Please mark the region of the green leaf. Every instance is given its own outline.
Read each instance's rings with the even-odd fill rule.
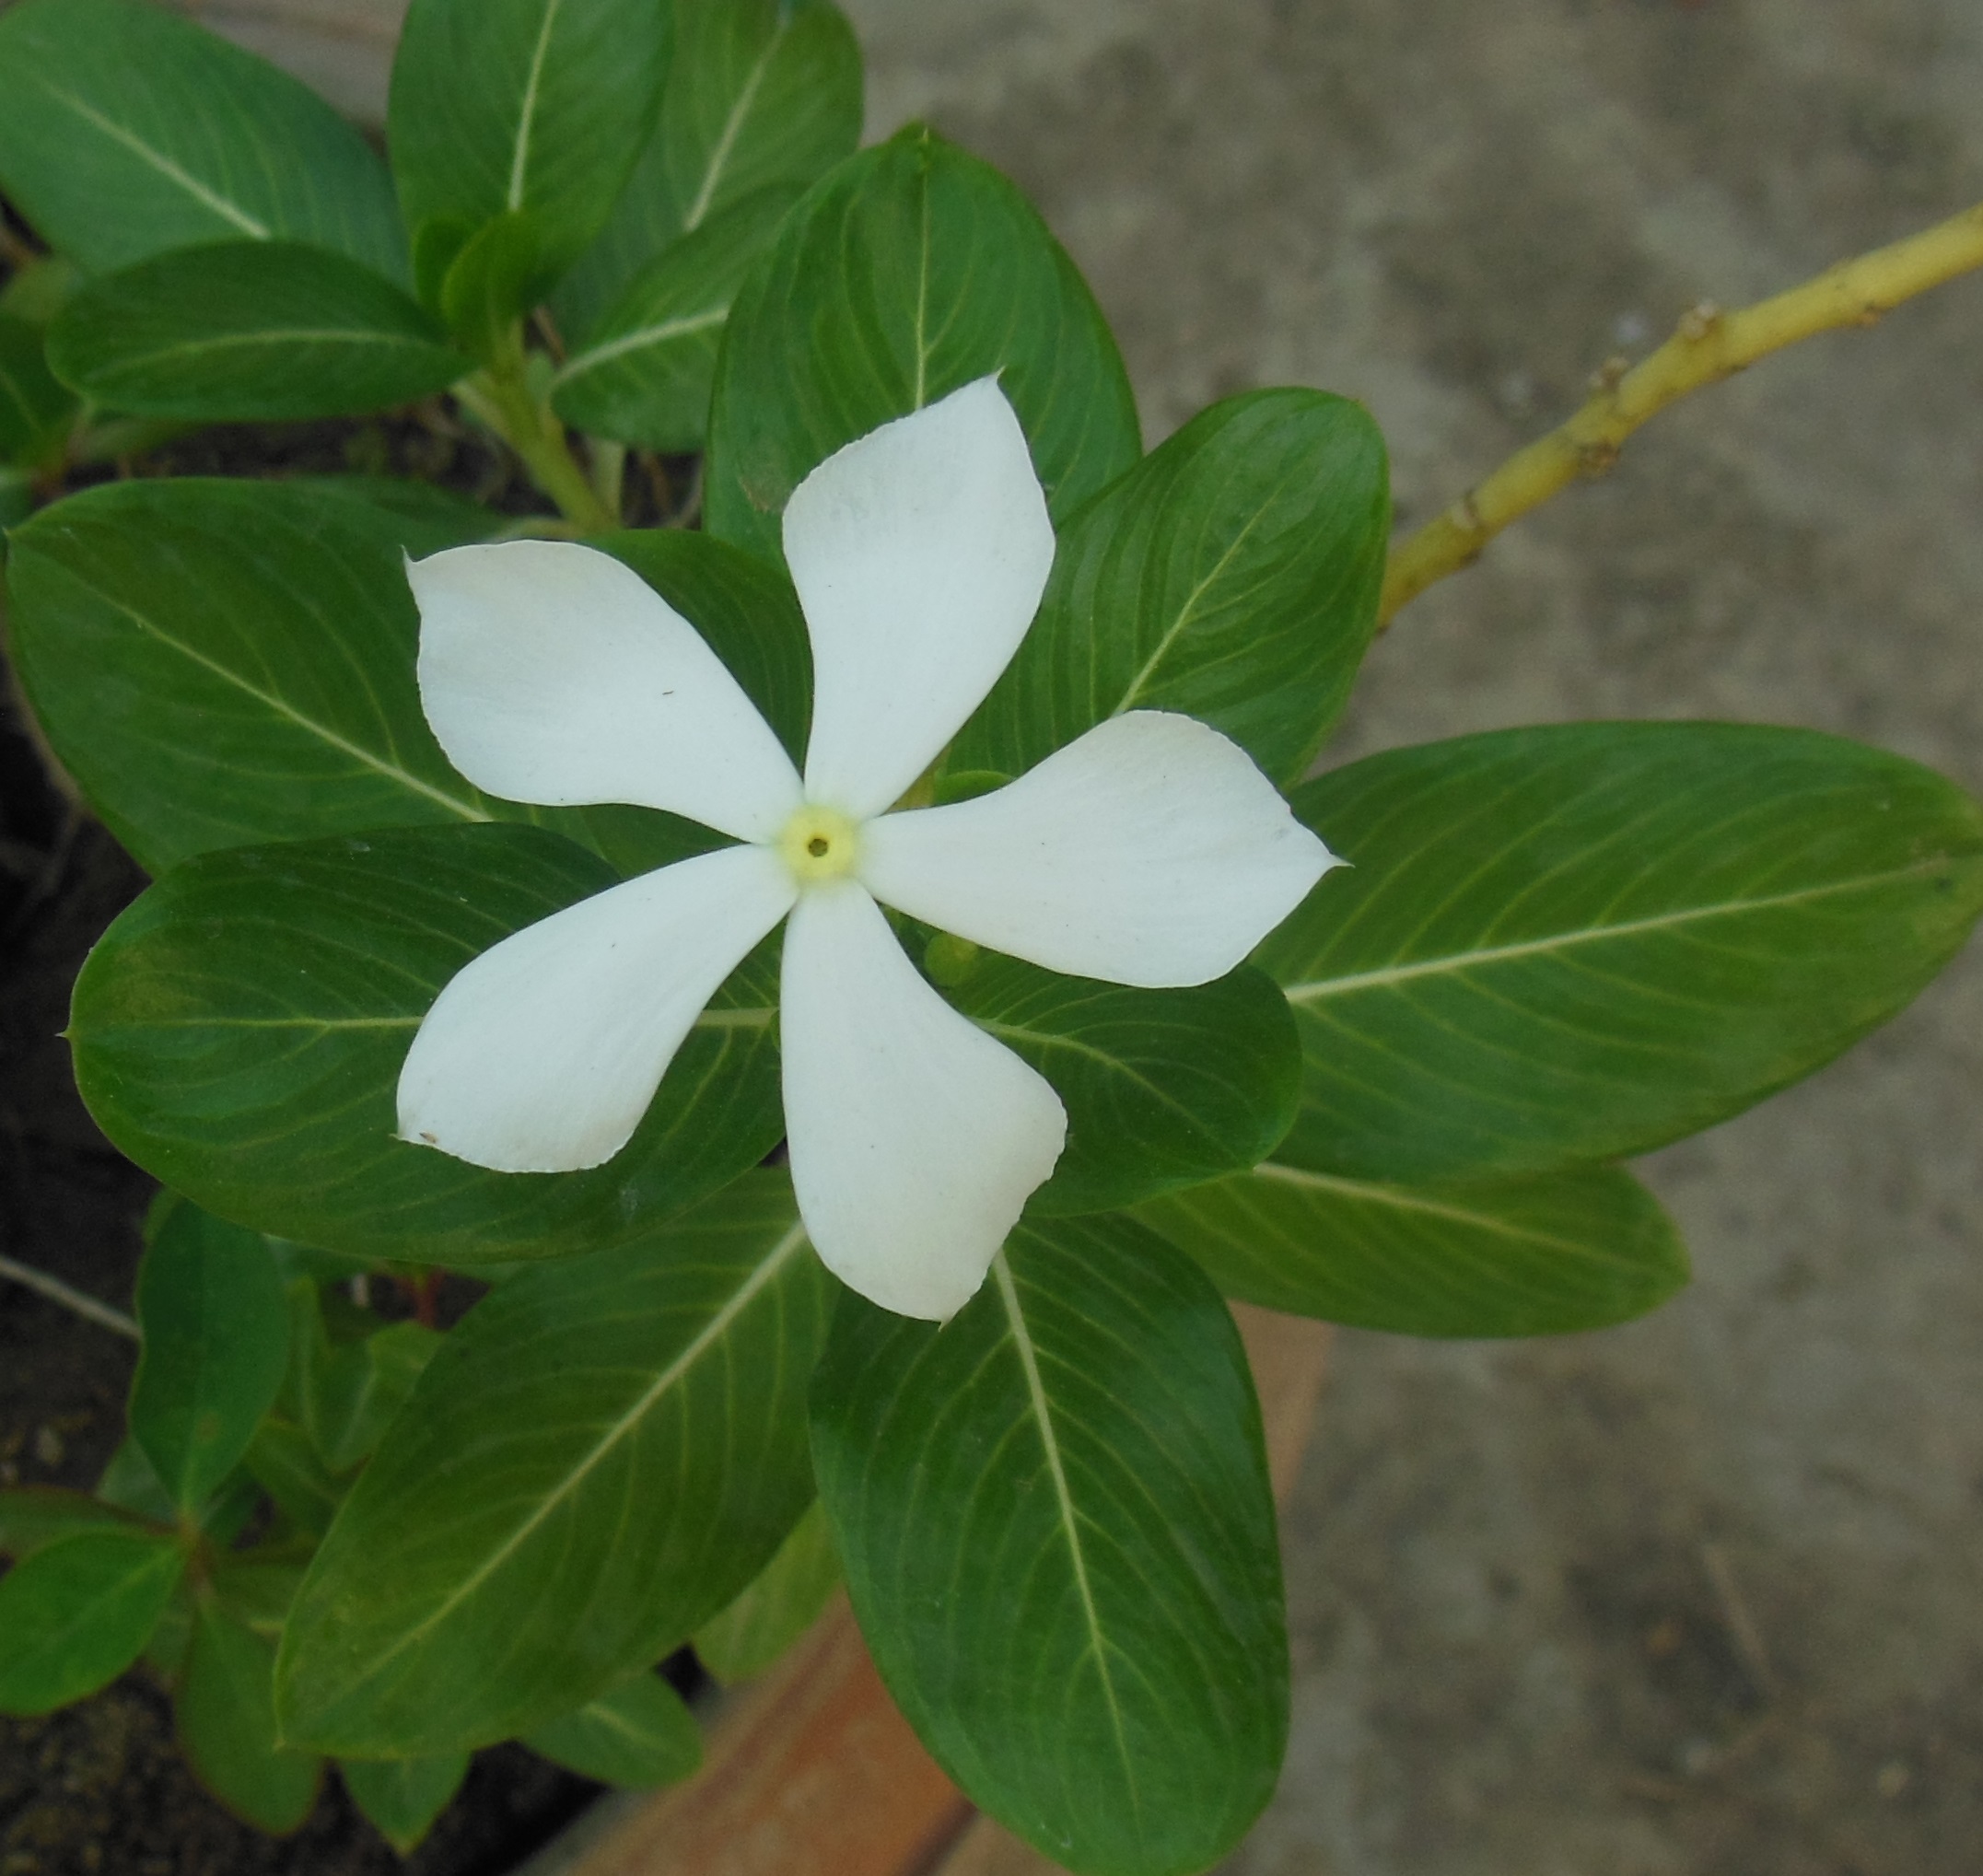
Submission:
[[[470,361],[449,348],[444,331],[396,285],[345,257],[294,241],[236,241],[170,251],[90,283],[71,297],[49,331],[49,358],[55,374],[98,403],[134,415],[207,422],[304,419],[376,411],[439,391],[470,370]]]
[[[278,1236],[402,1262],[470,1265],[624,1244],[755,1164],[777,1141],[782,1124],[773,1029],[776,935],[740,967],[682,1044],[630,1145],[593,1171],[542,1175],[496,1173],[397,1137],[396,1082],[413,1035],[444,985],[472,958],[521,927],[616,882],[599,857],[540,829],[497,826],[406,830],[206,855],[167,875],[113,923],[78,977],[70,1030],[79,1086],[92,1112],[123,1151],[209,1209]]]
[[[284,1835],[300,1827],[313,1808],[321,1776],[321,1759],[279,1745],[271,1691],[274,1649],[271,1643],[208,1601],[196,1611],[192,1645],[175,1699],[179,1742],[197,1777],[225,1805],[260,1830]]]
[[[1344,1179],[1271,1162],[1254,1171],[1169,1194],[1137,1208],[1136,1217],[1198,1260],[1225,1293],[1277,1311],[1417,1336],[1530,1336],[1603,1328],[1645,1313],[1685,1287],[1689,1264],[1678,1231],[1651,1194],[1622,1170],[1592,1167],[1508,1182],[1417,1188]]]
[[[438,303],[449,332],[465,351],[484,361],[507,358],[516,349],[515,322],[519,312],[536,304],[556,277],[560,250],[555,233],[541,212],[526,209],[504,212],[484,224],[453,252],[439,284]]]
[[[416,1758],[374,1761],[341,1761],[338,1768],[351,1799],[398,1853],[409,1856],[458,1792],[470,1766],[470,1755],[464,1752]]]
[[[54,1541],[82,1532],[105,1529],[123,1531],[133,1528],[133,1517],[122,1510],[83,1493],[53,1486],[0,1487],[0,1554],[19,1561]]]
[[[530,812],[484,797],[453,773],[426,724],[414,679],[418,622],[402,556],[448,544],[447,507],[422,520],[405,501],[387,507],[323,479],[298,485],[191,479],[106,484],[48,508],[11,537],[7,572],[17,665],[49,741],[116,836],[153,872],[210,849],[402,824],[468,824]]]
[[[1210,985],[1190,989],[1138,989],[1051,973],[1013,959],[986,953],[948,993],[955,1005],[1051,1082],[1068,1113],[1067,1144],[1052,1177],[1028,1204],[1032,1215],[1108,1211],[1171,1189],[1253,1167],[1275,1148],[1294,1119],[1301,1078],[1300,1046],[1286,999],[1265,974],[1245,965]]]
[[[286,1636],[281,1695],[287,1735],[344,1754],[391,1755],[455,1750],[524,1732],[600,1695],[636,1662],[656,1660],[733,1598],[776,1552],[811,1497],[803,1388],[824,1334],[830,1284],[804,1242],[787,1180],[770,1172],[748,1175],[685,1218],[624,1250],[527,1270],[491,1293],[447,1339],[321,1546]]]
[[[747,196],[673,244],[636,274],[553,380],[553,407],[566,422],[591,434],[663,451],[686,453],[703,447],[720,333],[738,287],[799,192],[776,186]]]
[[[1302,775],[1345,701],[1375,623],[1389,515],[1384,444],[1361,406],[1316,391],[1272,389],[1231,398],[1205,411],[1085,507],[1061,531],[1054,568],[1039,613],[1018,654],[951,750],[946,767],[1020,774],[1098,723],[1129,709],[1170,710],[1199,717],[1234,739],[1270,775],[1289,782]]]
[[[105,1503],[151,1522],[169,1527],[177,1521],[178,1509],[173,1497],[137,1442],[127,1434],[113,1452],[96,1486],[96,1496]]]
[[[822,0],[676,0],[677,41],[658,121],[601,235],[560,287],[553,304],[569,336],[593,344],[598,315],[671,243],[752,193],[776,185],[802,190],[856,148],[862,122],[862,74],[858,46],[842,14]]]
[[[824,1508],[816,1499],[766,1567],[726,1609],[694,1632],[694,1653],[710,1674],[728,1686],[769,1669],[818,1619],[843,1578]]]
[[[1056,524],[1139,458],[1135,402],[1114,343],[1085,283],[1024,197],[993,168],[915,126],[841,164],[792,213],[735,299],[717,374],[706,485],[707,524],[713,532],[773,560],[781,557],[781,515],[792,491],[810,470],[849,441],[993,372],[1021,419]]]
[[[244,1459],[245,1467],[286,1519],[308,1535],[319,1538],[328,1530],[349,1484],[333,1478],[306,1431],[293,1422],[271,1416],[261,1424]]]
[[[297,1553],[286,1544],[280,1556],[260,1548],[244,1553],[226,1553],[214,1560],[210,1591],[220,1608],[234,1620],[272,1643],[278,1638],[305,1573],[306,1548]]]
[[[286,239],[334,251],[394,279],[405,278],[405,243],[385,169],[359,134],[304,85],[252,55],[157,6],[132,0],[28,0],[0,18],[0,185],[51,245],[93,272],[120,268],[168,250],[218,240]]]
[[[131,1394],[130,1428],[181,1513],[190,1515],[217,1488],[240,1460],[281,1385],[288,1353],[287,1307],[280,1278],[261,1237],[183,1203],[169,1217],[140,1264],[135,1299],[144,1341]]]
[[[455,246],[501,215],[529,212],[550,244],[544,259],[553,270],[577,258],[599,232],[654,121],[669,52],[671,8],[641,0],[413,0],[394,62],[389,103],[388,142],[404,221],[423,247],[430,224],[449,229]]]
[[[947,1325],[911,1322],[846,1297],[812,1391],[814,1461],[860,1625],[889,1689],[936,1759],[980,1807],[1074,1871],[1141,1876],[1202,1870],[1235,1843],[1270,1796],[1287,1733],[1288,1675],[1277,1547],[1257,1407],[1237,1330],[1211,1286],[1188,1259],[1130,1220],[1111,1218],[1020,1228],[977,1297]]]
[[[309,1312],[317,1335],[303,1356],[301,1392],[305,1424],[321,1456],[332,1474],[356,1467],[375,1448],[443,1339],[434,1331],[409,1321],[384,1327],[358,1341],[332,1348],[324,1337],[315,1308]]]
[[[1570,726],[1501,732],[1388,752],[1321,777],[1296,792],[1296,812],[1355,866],[1332,872],[1256,956],[1289,993],[1307,1057],[1301,1113],[1277,1158],[1307,1170],[1407,1183],[1539,1171],[1644,1150],[1714,1124],[1818,1066],[1908,1002],[1963,943],[1983,904],[1983,809],[1928,769],[1872,749],[1812,732],[1723,725],[1649,723]]]
[[[581,1708],[534,1729],[521,1742],[539,1754],[581,1776],[624,1789],[647,1790],[692,1777],[702,1761],[700,1729],[679,1695],[654,1672],[641,1672],[617,1684]]]
[[[62,460],[78,410],[77,399],[51,373],[46,360],[42,329],[21,319],[0,312],[0,459],[38,468],[51,466]]]
[[[0,1713],[39,1715],[96,1692],[135,1661],[181,1580],[186,1556],[171,1536],[134,1529],[82,1531],[47,1543],[0,1579]]]

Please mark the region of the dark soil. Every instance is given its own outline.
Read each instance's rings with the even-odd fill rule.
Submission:
[[[0,1876],[384,1876],[405,1868],[425,1876],[496,1876],[556,1834],[601,1789],[511,1745],[478,1754],[463,1790],[414,1856],[402,1863],[329,1777],[314,1813],[297,1835],[275,1841],[237,1820],[196,1784],[175,1748],[169,1699],[163,1686],[141,1667],[94,1698],[41,1719],[0,1719]],[[108,1145],[79,1101],[61,1033],[76,970],[103,927],[145,885],[144,874],[51,775],[1,662],[0,669],[0,1250],[127,1311],[140,1249],[140,1223],[156,1183]],[[135,1349],[131,1343],[0,1277],[0,1482],[91,1487],[118,1442]],[[435,402],[377,418],[283,426],[228,426],[192,434],[145,458],[76,477],[76,484],[115,474],[396,473],[441,484],[512,514],[542,506],[494,447]],[[651,520],[680,507],[691,484],[686,464],[629,463],[628,517]]]

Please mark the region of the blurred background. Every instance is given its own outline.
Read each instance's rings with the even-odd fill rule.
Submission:
[[[1296,1679],[1294,1736],[1278,1799],[1231,1870],[1254,1876],[1945,1876],[1976,1870],[1983,1837],[1983,1199],[1977,1183],[1983,962],[1972,952],[1897,1023],[1807,1085],[1645,1168],[1695,1247],[1695,1287],[1649,1322],[1553,1344],[1425,1346],[1346,1332],[1286,1532]],[[1400,525],[1426,519],[1518,445],[1569,413],[1608,356],[1642,355],[1697,300],[1740,304],[1983,198],[1983,10],[1972,0],[843,0],[867,43],[872,134],[922,115],[1015,176],[1087,272],[1122,341],[1152,442],[1213,398],[1259,384],[1314,384],[1364,400],[1391,438]],[[1715,717],[1810,725],[1872,740],[1983,788],[1983,280],[1966,280],[1860,332],[1804,345],[1655,421],[1607,480],[1571,492],[1410,609],[1377,649],[1330,763],[1394,744],[1506,725],[1604,716]],[[351,111],[376,116],[400,6],[394,0],[221,0],[186,9],[296,67]]]

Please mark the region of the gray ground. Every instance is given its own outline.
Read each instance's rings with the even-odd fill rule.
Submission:
[[[1297,1675],[1295,1733],[1280,1796],[1232,1868],[1247,1876],[1946,1876],[1983,1867],[1983,1293],[1975,1100],[1983,1057],[1983,961],[1974,952],[1892,1029],[1808,1085],[1647,1168],[1697,1249],[1696,1287],[1651,1322],[1551,1345],[1432,1347],[1347,1334],[1288,1532]],[[1257,383],[1312,383],[1364,398],[1392,437],[1401,519],[1419,520],[1572,403],[1607,354],[1642,350],[1696,299],[1753,297],[1983,197],[1983,9],[1968,0],[848,0],[872,56],[872,130],[924,113],[1019,178],[1087,270],[1123,341],[1153,440],[1212,398]],[[1411,610],[1376,653],[1336,758],[1474,728],[1610,714],[1729,717],[1815,725],[1870,738],[1983,787],[1983,278],[1903,310],[1880,330],[1816,343],[1662,418],[1605,484],[1574,492]],[[283,11],[262,0],[210,0],[208,17]],[[382,54],[395,0],[362,0]]]

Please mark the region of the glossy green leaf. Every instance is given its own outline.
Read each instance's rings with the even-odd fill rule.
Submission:
[[[53,376],[45,358],[43,329],[22,319],[0,311],[0,460],[38,467],[61,461],[79,408],[75,395]]]
[[[1278,1555],[1257,1405],[1237,1330],[1210,1284],[1190,1260],[1132,1221],[1112,1218],[1021,1227],[974,1301],[945,1326],[896,1318],[849,1295],[843,1301],[811,1395],[815,1466],[862,1629],[889,1689],[934,1756],[975,1803],[1070,1870],[1102,1876],[1154,1876],[1203,1870],[1237,1841],[1270,1795],[1286,1738],[1288,1679]]]
[[[659,118],[603,230],[558,290],[553,304],[570,338],[593,344],[597,318],[669,244],[747,196],[767,187],[804,188],[854,150],[862,123],[862,75],[858,46],[842,15],[824,0],[676,0],[677,38]]]
[[[436,321],[397,285],[343,256],[298,242],[237,240],[170,251],[90,283],[69,300],[49,331],[49,357],[58,377],[101,405],[134,415],[206,422],[308,419],[380,410],[443,390],[472,368]]]
[[[779,558],[783,507],[802,476],[848,441],[994,372],[1023,424],[1056,523],[1137,460],[1141,449],[1133,399],[1115,344],[1086,285],[1031,205],[999,172],[926,130],[914,127],[840,165],[791,214],[736,297],[717,369],[706,484],[707,525],[714,532],[768,558]]]
[[[282,1237],[404,1262],[469,1264],[553,1255],[626,1242],[758,1162],[782,1130],[773,1019],[776,936],[738,970],[680,1048],[642,1124],[622,1152],[594,1171],[546,1175],[496,1173],[397,1137],[396,1080],[414,1031],[444,985],[472,958],[518,929],[615,882],[598,856],[537,828],[494,826],[400,831],[207,855],[167,874],[113,924],[79,975],[69,1028],[79,1086],[95,1117],[124,1152],[210,1210]]]
[[[107,484],[47,508],[11,537],[7,574],[17,667],[50,742],[113,833],[152,871],[209,849],[401,824],[468,824],[529,811],[483,797],[448,765],[420,711],[414,668],[419,622],[402,561],[460,540],[441,506],[426,520],[405,501],[388,507],[322,479],[303,485],[191,479]]]
[[[1137,1208],[1136,1217],[1198,1260],[1225,1294],[1281,1311],[1402,1334],[1456,1337],[1527,1336],[1598,1329],[1644,1314],[1685,1287],[1689,1264],[1678,1231],[1651,1194],[1624,1171],[1592,1167],[1506,1182],[1417,1188],[1339,1178],[1271,1162],[1253,1171],[1168,1194]]]
[[[360,135],[304,85],[242,50],[143,0],[29,0],[0,16],[0,186],[50,244],[92,272],[117,269],[167,250],[218,240],[286,239],[330,249],[398,280],[405,276],[405,244],[386,169]]]
[[[339,1770],[348,1793],[362,1812],[401,1856],[409,1855],[424,1838],[437,1817],[455,1797],[467,1775],[471,1757],[465,1752],[407,1759],[340,1762]]]
[[[107,1529],[120,1531],[133,1529],[134,1518],[124,1510],[83,1493],[53,1486],[0,1487],[0,1555],[17,1561],[59,1539],[87,1532]]]
[[[705,442],[720,333],[740,285],[799,193],[796,189],[774,186],[738,202],[673,244],[636,274],[553,380],[553,406],[566,422],[596,436],[669,452],[694,452]]]
[[[1983,906],[1983,808],[1927,769],[1875,750],[1813,732],[1711,724],[1621,723],[1503,731],[1384,753],[1316,779],[1295,794],[1297,812],[1354,866],[1332,872],[1256,956],[1288,989],[1307,1055],[1301,1113],[1277,1158],[1307,1170],[1406,1183],[1536,1171],[1639,1151],[1717,1123],[1816,1067],[1907,1003],[1960,947]]]
[[[1253,1167],[1275,1148],[1294,1119],[1301,1078],[1301,1050],[1286,999],[1265,974],[1245,965],[1207,986],[1150,991],[1063,975],[986,952],[947,993],[953,1004],[1047,1078],[1068,1113],[1067,1143],[1051,1178],[1028,1204],[1033,1216],[1113,1210],[1159,1193]]]
[[[269,1416],[257,1430],[243,1462],[247,1470],[285,1517],[305,1534],[320,1538],[329,1528],[350,1482],[333,1478],[310,1438],[298,1424],[278,1416]]]
[[[130,1427],[181,1512],[192,1514],[239,1462],[281,1384],[288,1353],[288,1311],[280,1278],[262,1238],[187,1204],[176,1208],[145,1254],[138,1275],[135,1306],[144,1338],[130,1402]]]
[[[799,1229],[788,1182],[769,1172],[749,1175],[682,1220],[623,1250],[527,1270],[492,1292],[449,1337],[322,1544],[286,1637],[282,1692],[286,1733],[341,1753],[377,1755],[450,1751],[527,1731],[601,1695],[635,1662],[657,1660],[735,1596],[776,1552],[811,1497],[803,1391],[824,1332],[830,1286]]]
[[[697,1658],[711,1675],[725,1684],[733,1684],[767,1670],[816,1622],[843,1578],[824,1508],[816,1499],[766,1567],[728,1607],[695,1631],[693,1639]]]
[[[0,1579],[0,1712],[17,1715],[41,1714],[95,1692],[135,1661],[181,1579],[186,1556],[170,1535],[133,1529],[102,1529],[63,1536],[38,1549]]]
[[[581,1776],[628,1789],[652,1789],[690,1777],[702,1762],[701,1731],[681,1697],[657,1674],[644,1672],[612,1687],[583,1707],[532,1730],[521,1741],[534,1752]]]
[[[1099,722],[1128,709],[1169,710],[1197,717],[1234,739],[1270,775],[1290,782],[1301,775],[1345,701],[1373,628],[1385,556],[1389,509],[1384,444],[1361,406],[1316,391],[1272,389],[1232,397],[1202,413],[1076,515],[1060,532],[1054,569],[1040,612],[1019,653],[951,751],[947,767],[1019,775]]]
[[[208,1600],[195,1613],[192,1639],[174,1703],[180,1746],[199,1779],[227,1806],[261,1831],[283,1835],[300,1827],[313,1807],[323,1770],[319,1758],[278,1744],[272,1695],[274,1645]]]
[[[413,0],[392,70],[387,138],[404,221],[421,246],[431,224],[454,228],[457,242],[501,215],[528,212],[548,241],[547,265],[567,264],[589,245],[603,223],[653,122],[668,57],[671,9],[645,0]]]
[[[381,1328],[360,1341],[333,1346],[320,1338],[309,1346],[302,1361],[301,1392],[304,1423],[320,1455],[332,1474],[348,1472],[369,1455],[405,1401],[442,1339],[436,1332],[411,1321]]]

